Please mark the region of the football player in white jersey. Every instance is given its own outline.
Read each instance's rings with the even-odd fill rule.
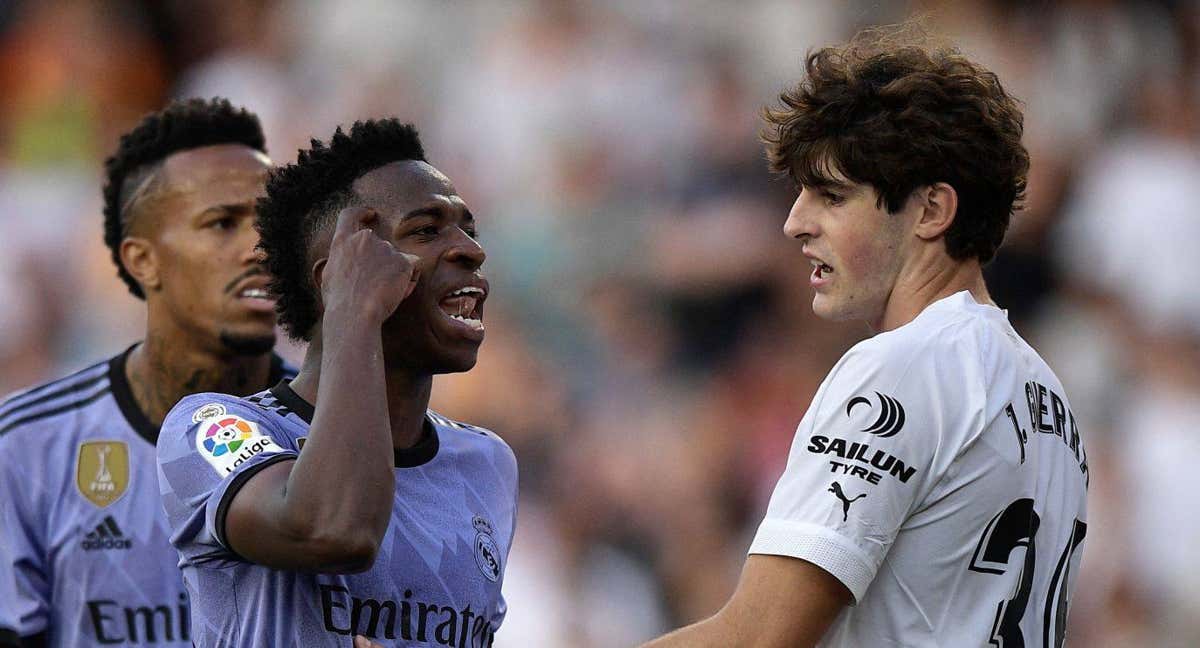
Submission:
[[[877,334],[855,346],[831,369],[799,425],[785,472],[776,488],[732,599],[713,617],[652,642],[651,646],[941,646],[1061,646],[1086,530],[1087,457],[1061,382],[990,299],[981,269],[1000,245],[1014,207],[1022,199],[1029,157],[1021,142],[1023,116],[996,76],[952,48],[933,46],[901,29],[865,31],[846,45],[816,50],[806,60],[806,78],[782,96],[782,108],[767,110],[765,139],[773,168],[794,178],[800,191],[783,228],[812,266],[813,309],[823,319],[867,322]]]

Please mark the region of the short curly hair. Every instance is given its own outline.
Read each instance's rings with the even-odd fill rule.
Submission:
[[[368,172],[392,162],[412,160],[425,161],[425,155],[417,130],[411,125],[391,118],[354,122],[347,135],[339,126],[327,145],[316,139],[311,140],[311,148],[300,151],[296,163],[274,169],[269,177],[265,196],[258,200],[256,226],[260,235],[259,249],[264,253],[265,266],[272,277],[269,289],[277,304],[278,322],[293,339],[309,340],[319,317],[317,291],[309,272],[309,249],[317,234],[332,223],[340,210],[357,203],[352,183]]]
[[[227,99],[219,98],[205,99],[193,98],[172,102],[160,111],[146,115],[136,127],[121,137],[117,151],[105,161],[106,183],[103,189],[104,237],[120,277],[136,297],[145,299],[143,289],[122,265],[119,254],[120,243],[128,233],[132,220],[127,204],[133,191],[170,155],[180,151],[221,144],[242,144],[266,154],[265,140],[259,119],[256,115],[242,108],[234,108]]]
[[[915,189],[943,181],[955,189],[959,199],[956,217],[944,238],[948,254],[955,259],[977,258],[981,264],[990,260],[1002,242],[1011,216],[1024,197],[1030,157],[1021,142],[1024,120],[1016,100],[1004,90],[997,76],[947,45],[933,45],[917,26],[911,24],[865,30],[845,45],[812,51],[806,58],[806,79],[780,95],[781,107],[763,109],[767,126],[762,133],[771,170],[788,175],[802,187],[822,187],[834,184],[837,173],[853,182],[871,185],[890,214],[899,210]]]

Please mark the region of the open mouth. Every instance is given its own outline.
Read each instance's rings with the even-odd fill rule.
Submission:
[[[275,301],[264,287],[256,287],[252,286],[243,288],[236,293],[236,297],[239,301],[255,310],[268,311],[274,312]]]
[[[473,286],[466,286],[452,291],[442,298],[439,302],[439,306],[442,311],[449,319],[458,324],[474,331],[483,331],[482,312],[482,304],[487,295],[483,289]]]
[[[246,288],[239,292],[237,296],[241,298],[266,299],[270,299],[269,293],[264,288]]]
[[[823,279],[827,274],[832,274],[834,271],[832,267],[816,259],[812,259],[811,262],[814,267],[813,276],[816,279]]]

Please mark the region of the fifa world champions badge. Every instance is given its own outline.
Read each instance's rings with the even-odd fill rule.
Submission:
[[[267,451],[283,451],[269,436],[261,434],[257,423],[234,415],[218,415],[198,422],[194,427],[196,448],[207,462],[224,478],[250,458]]]
[[[76,488],[82,496],[97,507],[104,508],[118,500],[127,491],[130,476],[128,447],[126,443],[118,441],[94,441],[82,443],[79,447],[76,465]]]
[[[484,576],[491,582],[497,582],[502,572],[500,551],[492,536],[493,532],[491,524],[480,516],[475,516],[472,521],[473,525],[477,532],[475,543],[475,556],[477,564]]]

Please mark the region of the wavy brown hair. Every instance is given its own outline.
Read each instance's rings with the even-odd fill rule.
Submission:
[[[957,191],[958,211],[944,238],[948,254],[955,259],[977,258],[982,264],[990,260],[1003,240],[1011,215],[1023,200],[1030,157],[1022,144],[1023,116],[1016,100],[1004,90],[997,76],[947,44],[937,44],[913,24],[866,30],[844,45],[810,52],[805,61],[806,78],[779,96],[783,106],[762,111],[767,124],[762,133],[770,166],[774,171],[788,175],[802,187],[819,188],[835,184],[838,177],[872,186],[890,214],[899,210],[915,189],[945,181]]]

